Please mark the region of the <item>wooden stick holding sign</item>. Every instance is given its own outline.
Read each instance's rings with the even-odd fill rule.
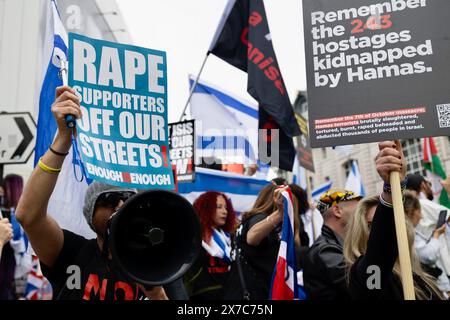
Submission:
[[[402,283],[405,300],[415,300],[415,296],[412,272],[411,259],[410,257],[409,246],[407,235],[406,224],[401,186],[400,175],[397,171],[390,172],[390,181],[394,214],[396,233],[398,249]],[[400,144],[396,142],[398,146]]]

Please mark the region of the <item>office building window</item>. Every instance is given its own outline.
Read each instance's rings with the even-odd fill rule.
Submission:
[[[402,146],[403,150],[407,163],[407,174],[425,174],[422,164],[423,156],[422,147],[422,143],[421,139],[408,139],[406,140],[402,140]]]

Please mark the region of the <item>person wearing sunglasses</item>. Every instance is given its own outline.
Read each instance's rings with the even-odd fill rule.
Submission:
[[[71,130],[67,128],[64,118],[68,114],[74,114],[78,119],[81,115],[79,101],[74,90],[68,87],[58,87],[56,93],[56,99],[52,107],[52,112],[58,127],[56,136],[48,151],[42,156],[27,183],[16,210],[16,217],[23,227],[35,252],[39,258],[44,275],[50,282],[53,288],[53,298],[65,300],[135,300],[149,298],[150,300],[168,299],[164,289],[160,286],[147,290],[138,284],[130,282],[125,276],[118,272],[111,259],[107,244],[107,237],[108,223],[115,212],[131,197],[137,192],[132,189],[125,189],[96,182],[92,183],[88,188],[85,195],[83,214],[92,230],[96,233],[96,238],[90,240],[60,227],[54,219],[47,214],[47,206],[55,186],[65,158],[71,146]]]

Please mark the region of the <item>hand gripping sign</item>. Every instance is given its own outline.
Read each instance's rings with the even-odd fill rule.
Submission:
[[[167,72],[165,52],[127,45],[93,39],[70,32],[69,37],[69,86],[75,89],[80,101],[83,118],[77,121],[77,139],[81,156],[88,176],[95,180],[114,185],[144,189],[173,189],[173,176],[168,153],[167,100]]]

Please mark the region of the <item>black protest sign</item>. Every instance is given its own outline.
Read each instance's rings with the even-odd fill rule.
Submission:
[[[404,138],[415,138],[446,135],[450,135],[450,92],[448,88],[450,81],[450,29],[447,24],[450,19],[450,1],[446,0],[304,0],[303,2],[311,147],[321,147],[361,143]]]
[[[169,124],[169,136],[170,158],[172,162],[172,165],[176,167],[177,182],[180,183],[193,181],[195,177],[194,152],[195,131],[194,120],[185,121]]]

